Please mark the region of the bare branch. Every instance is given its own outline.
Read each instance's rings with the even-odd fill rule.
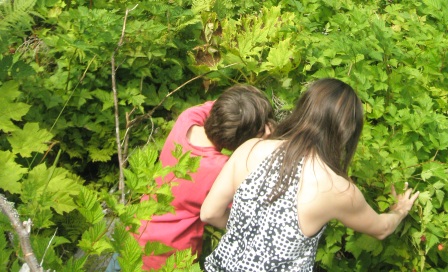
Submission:
[[[20,220],[17,210],[13,207],[13,203],[9,202],[3,194],[0,194],[0,207],[2,211],[8,218],[11,224],[18,235],[23,254],[24,254],[24,258],[27,264],[32,272],[42,272],[43,270],[39,264],[37,259],[32,249],[29,237],[29,233],[23,225]]]
[[[119,113],[118,100],[118,96],[116,84],[116,75],[115,56],[119,49],[122,45],[124,40],[126,25],[127,18],[130,11],[134,10],[138,5],[134,6],[131,10],[126,9],[123,25],[121,36],[119,41],[111,57],[111,68],[112,72],[111,76],[112,80],[112,86],[114,101],[114,105],[115,129],[116,135],[117,151],[119,167],[119,182],[118,188],[121,192],[121,199],[120,201],[123,205],[125,202],[124,174],[123,168],[124,168],[123,160],[124,160],[122,152],[122,145],[120,139],[121,139],[120,134]]]

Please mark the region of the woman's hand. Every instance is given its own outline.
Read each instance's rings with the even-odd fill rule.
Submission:
[[[411,195],[412,191],[412,188],[408,188],[408,182],[405,182],[404,193],[402,194],[398,194],[397,196],[396,190],[394,185],[392,185],[391,191],[393,198],[397,199],[397,203],[391,206],[390,210],[393,212],[400,214],[403,218],[406,216],[412,207],[415,201],[418,197],[419,196],[419,192],[418,191],[415,193]]]

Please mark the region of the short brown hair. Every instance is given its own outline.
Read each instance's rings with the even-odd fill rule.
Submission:
[[[264,134],[266,125],[271,127],[275,125],[274,112],[271,104],[264,93],[255,87],[250,85],[238,84],[225,90],[215,102],[211,110],[210,115],[207,119],[204,126],[206,135],[215,146],[218,151],[224,148],[232,151],[247,140]]]

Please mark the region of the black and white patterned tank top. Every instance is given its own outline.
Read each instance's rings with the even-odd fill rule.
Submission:
[[[206,258],[205,265],[206,272],[222,271],[235,272],[252,271],[256,272],[267,271],[286,271],[290,272],[301,271],[312,271],[314,263],[318,242],[324,231],[325,227],[312,237],[305,237],[299,227],[297,207],[297,192],[303,164],[303,159],[298,166],[293,181],[286,192],[272,203],[267,202],[268,197],[279,175],[280,162],[283,156],[277,156],[269,167],[275,152],[263,161],[246,179],[236,191],[227,226],[227,231],[223,236],[216,249]]]

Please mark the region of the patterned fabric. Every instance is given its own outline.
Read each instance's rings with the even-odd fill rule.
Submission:
[[[295,176],[287,191],[271,204],[267,201],[268,197],[279,175],[280,162],[284,156],[280,155],[272,161],[275,151],[259,165],[257,169],[248,176],[235,193],[234,200],[227,226],[227,231],[214,251],[206,259],[205,266],[206,272],[219,271],[229,271],[233,272],[244,271],[286,271],[290,272],[299,271],[312,271],[318,242],[324,231],[325,227],[312,237],[305,237],[299,227],[297,207],[297,198],[298,186],[303,164],[303,159],[299,164],[295,172]]]

